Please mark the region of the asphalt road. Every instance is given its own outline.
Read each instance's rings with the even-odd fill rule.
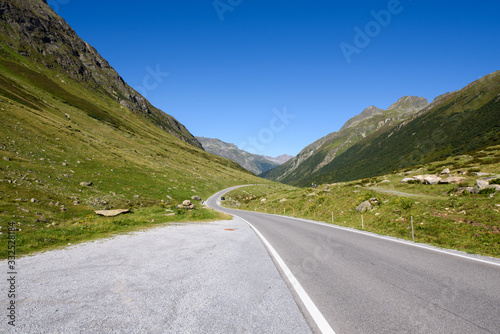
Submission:
[[[246,223],[238,219],[230,221],[170,225],[86,243],[18,259],[15,286],[15,327],[8,324],[8,278],[6,261],[0,261],[0,266],[3,270],[0,297],[1,312],[0,333],[86,333],[120,333],[217,334],[224,333],[253,334],[262,333],[279,334],[283,333],[310,334],[311,330],[261,241]]]
[[[252,225],[269,243],[293,274],[333,331],[338,334],[349,333],[500,333],[500,263],[498,259],[476,256],[469,256],[461,252],[446,251],[431,247],[330,225],[274,215],[222,208],[216,203],[225,190],[207,200],[209,206],[242,218]],[[289,282],[289,286],[306,318],[314,320],[299,293],[294,292],[294,284]],[[286,281],[285,270],[280,269]],[[329,332],[330,328],[325,328],[324,333]]]

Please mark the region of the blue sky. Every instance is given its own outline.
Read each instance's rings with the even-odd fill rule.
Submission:
[[[153,105],[174,116],[195,135],[216,138],[233,143],[254,153],[273,156],[284,154],[295,155],[310,143],[340,128],[346,121],[371,105],[384,109],[401,97],[408,95],[422,96],[430,101],[438,95],[458,89],[487,74],[500,69],[500,26],[498,1],[423,1],[417,0],[331,1],[321,0],[297,1],[241,0],[147,1],[48,0],[49,4],[68,22],[83,39],[95,47],[130,85],[146,95]]]

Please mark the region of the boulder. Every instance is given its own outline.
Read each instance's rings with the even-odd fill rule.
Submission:
[[[424,177],[424,184],[434,185],[439,183],[441,180],[441,178],[435,175],[428,175]]]
[[[121,214],[130,213],[130,210],[128,209],[117,209],[113,210],[103,210],[95,211],[96,214],[99,215],[107,217],[112,217],[117,216]]]
[[[267,199],[266,198],[262,198],[261,201],[262,202],[266,202]]]
[[[358,206],[355,210],[356,213],[362,213],[371,210],[373,207],[369,200],[363,202],[359,205]]]
[[[284,198],[279,201],[280,202],[286,202],[287,200],[288,199]]]
[[[411,182],[416,180],[412,177],[409,178],[405,178],[400,182],[402,183],[406,183]]]
[[[177,204],[177,208],[182,209],[186,209],[190,210],[194,209],[195,206],[194,205],[190,200],[184,200],[182,204],[178,205]]]
[[[449,168],[445,168],[441,173],[442,174],[450,174],[451,172]]]
[[[463,183],[467,181],[467,178],[463,177],[449,177],[444,179],[439,182],[441,184],[458,184]]]
[[[476,180],[476,186],[481,190],[487,188],[489,185],[489,181],[483,179],[480,179]]]
[[[424,176],[422,175],[418,175],[413,177],[415,178],[413,179],[419,180],[422,184],[424,181]]]
[[[93,182],[89,182],[91,181],[87,182],[81,182],[80,185],[85,187],[89,187],[93,185]]]
[[[476,188],[474,187],[465,187],[465,190],[464,191],[468,193],[476,193],[475,190],[476,192]]]
[[[195,195],[191,197],[191,199],[197,201],[201,201],[201,197],[199,195]]]

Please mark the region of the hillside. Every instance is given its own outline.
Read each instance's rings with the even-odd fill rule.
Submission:
[[[26,78],[43,90],[48,90],[52,95],[62,98],[86,111],[89,116],[114,124],[115,120],[95,106],[87,105],[75,96],[71,96],[63,90],[66,83],[65,77],[104,99],[112,100],[131,111],[150,121],[160,128],[201,149],[201,146],[185,127],[174,118],[151,105],[146,99],[128,85],[121,77],[93,47],[79,38],[73,29],[42,0],[10,0],[0,2],[0,39],[2,43],[1,55],[3,59],[4,69],[11,66],[10,70],[20,74],[22,68],[14,67],[4,61],[15,59],[17,64],[21,63],[29,68],[28,59],[32,64],[36,63],[35,72],[41,72],[42,76],[34,76],[28,72],[24,73]],[[48,76],[48,81],[43,76]]]
[[[202,145],[204,149],[208,152],[227,159],[237,163],[244,168],[258,175],[281,165],[288,156],[283,155],[276,158],[262,156],[250,153],[239,149],[236,145],[224,142],[218,139],[207,138],[203,137],[195,137]]]
[[[445,94],[435,99],[433,103],[397,126],[382,132],[376,132],[355,144],[338,157],[309,175],[293,181],[294,184],[307,185],[311,182],[324,183],[353,180],[368,177],[385,174],[401,168],[432,162],[448,157],[472,152],[500,143],[500,70],[478,80],[457,91]]]
[[[401,98],[390,106],[387,110],[380,109],[374,106],[369,107],[359,114],[348,120],[338,132],[334,132],[320,139],[303,149],[298,155],[281,166],[260,175],[262,177],[281,182],[294,185],[301,184],[305,184],[304,179],[308,182],[322,167],[327,165],[334,160],[353,145],[374,133],[380,133],[402,122],[410,117],[420,110],[428,105],[428,101],[424,98],[410,96]]]
[[[196,203],[195,211],[177,210],[176,205],[196,195],[206,198],[218,190],[235,184],[257,183],[262,181],[232,161],[207,153],[185,127],[170,116],[155,108],[145,99],[132,90],[92,47],[78,38],[72,29],[41,0],[5,1],[0,4],[0,176],[0,228],[5,232],[11,222],[16,226],[19,254],[129,229],[153,224],[190,219],[206,219],[214,216]],[[94,211],[103,209],[131,209],[133,213],[116,219],[96,217]],[[1,257],[5,257],[7,233],[0,234],[2,245]]]

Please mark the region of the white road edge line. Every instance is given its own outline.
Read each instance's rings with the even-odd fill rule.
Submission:
[[[277,252],[267,240],[251,223],[235,214],[231,214],[245,222],[251,227],[267,248],[278,264],[306,308],[320,330],[322,334],[336,334],[322,314],[299,282],[283,260]],[[210,199],[216,195],[214,195],[207,199],[207,204]],[[218,200],[216,204],[220,206]]]
[[[316,306],[307,293],[277,252],[262,234],[250,223],[246,220],[236,215],[234,215],[245,222],[251,227],[268,249],[274,258],[281,268],[283,272],[299,297],[305,306],[311,316],[320,330],[324,334],[335,334],[335,331],[331,327],[320,311]]]
[[[336,225],[318,221],[312,221],[300,218],[280,215],[275,215],[280,217],[287,218],[304,222],[341,230],[353,233],[356,233],[371,237],[393,242],[405,245],[424,249],[466,259],[487,264],[496,266],[500,266],[500,263],[490,261],[476,258],[471,256],[464,255],[426,245],[425,244],[413,243],[410,241],[404,240],[400,240],[394,237],[390,237],[376,234],[372,232],[362,231],[351,228]],[[266,214],[268,213],[254,212],[260,214]],[[274,215],[273,213],[268,215]]]

